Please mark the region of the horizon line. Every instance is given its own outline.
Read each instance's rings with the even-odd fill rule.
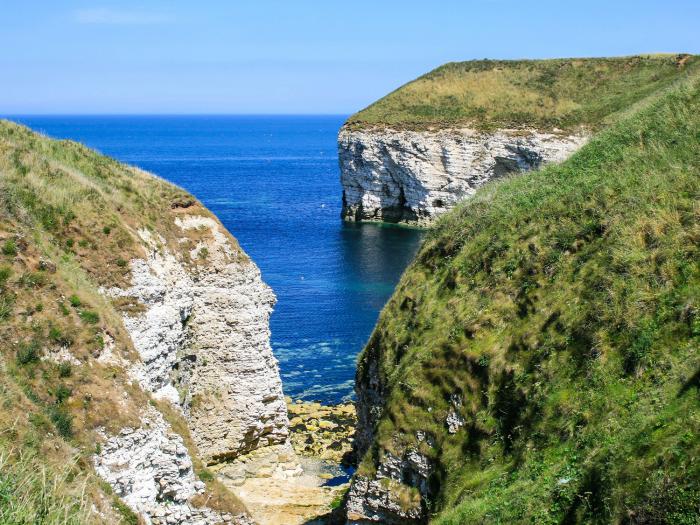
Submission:
[[[77,117],[81,116],[120,117],[131,117],[146,116],[153,117],[157,116],[166,117],[170,116],[175,117],[191,116],[214,117],[228,116],[245,117],[253,117],[286,116],[290,117],[301,116],[330,116],[347,117],[353,114],[353,113],[271,113],[235,113],[231,112],[215,113],[208,112],[196,113],[91,113],[4,113],[0,112],[0,118],[25,117],[64,117],[68,116]]]

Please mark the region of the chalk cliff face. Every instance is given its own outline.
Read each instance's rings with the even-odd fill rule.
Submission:
[[[125,315],[123,320],[143,361],[132,368],[132,373],[143,388],[182,407],[201,455],[209,464],[229,459],[263,446],[284,443],[288,435],[288,422],[279,371],[269,343],[269,318],[275,299],[271,290],[262,282],[258,268],[231,241],[213,218],[203,216],[185,215],[176,219],[176,226],[182,233],[181,242],[189,241],[186,233],[197,233],[196,243],[183,257],[163,247],[163,240],[145,230],[138,232],[147,249],[147,258],[131,260],[132,284],[130,288],[109,290],[109,295],[134,298],[145,307],[143,312]]]
[[[587,141],[587,134],[546,133],[532,130],[499,130],[492,132],[481,132],[466,128],[460,128],[420,131],[384,129],[352,129],[344,126],[339,133],[338,143],[343,195],[343,219],[357,221],[381,221],[403,223],[425,223],[455,206],[459,201],[473,194],[478,187],[491,180],[513,173],[534,169],[545,163],[563,161]]]
[[[300,468],[288,438],[288,420],[278,368],[269,343],[269,318],[275,299],[256,266],[214,216],[186,192],[153,175],[125,165],[71,141],[55,141],[13,123],[0,121],[0,314],[0,364],[14,362],[22,349],[30,348],[17,380],[0,366],[0,391],[11,392],[15,415],[0,413],[18,429],[14,442],[0,443],[0,456],[36,456],[36,467],[46,468],[47,479],[62,483],[52,472],[70,472],[72,489],[61,489],[60,508],[67,522],[84,522],[82,507],[92,513],[89,522],[212,525],[222,523],[246,525],[252,520],[244,503],[212,476],[217,469],[238,463],[252,454],[270,458],[268,468],[285,476],[299,475]],[[94,470],[69,467],[72,457],[91,457]],[[42,427],[35,425],[33,416],[41,414]],[[96,483],[95,473],[110,486]]]
[[[111,299],[134,302],[137,306],[124,314],[123,322],[142,360],[129,366],[131,377],[157,398],[169,401],[183,413],[199,455],[205,463],[211,465],[232,460],[256,450],[288,450],[292,454],[280,468],[297,475],[299,470],[288,440],[288,419],[277,362],[270,348],[269,318],[275,298],[270,288],[262,282],[260,272],[218,222],[209,216],[180,214],[170,232],[170,242],[158,233],[144,229],[137,231],[146,255],[131,261],[131,286],[103,290]],[[182,520],[177,523],[218,523],[221,517],[209,509],[193,510],[186,500],[202,489],[191,471],[191,461],[179,437],[171,431],[157,411],[151,410],[142,416],[142,428],[126,429],[118,436],[106,436],[107,444],[96,458],[96,469],[128,504],[147,519],[157,523],[159,517]],[[172,249],[172,232],[176,234],[174,241],[183,249]]]
[[[95,471],[111,485],[117,495],[143,518],[146,523],[157,525],[173,523],[193,523],[205,525],[223,523],[234,523],[238,525],[247,525],[253,522],[244,514],[234,515],[191,503],[192,498],[205,492],[205,484],[196,478],[191,459],[181,437],[174,432],[155,408],[149,407],[143,413],[140,428],[125,428],[116,436],[104,436],[105,442],[95,461]]]

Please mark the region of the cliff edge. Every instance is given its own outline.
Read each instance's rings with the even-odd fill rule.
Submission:
[[[149,523],[251,523],[246,507],[214,477],[208,467],[235,466],[238,459],[252,452],[271,455],[269,476],[297,476],[301,470],[289,443],[288,417],[277,363],[269,344],[269,318],[275,298],[257,268],[219,221],[190,194],[152,175],[120,163],[73,142],[51,140],[14,123],[0,121],[0,372],[6,406],[3,422],[15,430],[0,437],[0,459],[18,468],[17,477],[46,468],[61,484],[55,496],[75,522],[114,523],[139,519]],[[11,499],[51,498],[18,478]],[[74,488],[82,483],[89,488],[85,494]]]
[[[352,221],[378,221],[414,224],[428,224],[490,181],[564,160],[586,143],[590,136],[615,120],[618,115],[653,93],[669,85],[695,66],[696,58],[688,55],[654,55],[614,58],[501,61],[493,60],[449,63],[405,85],[349,118],[339,133],[338,145],[343,195],[342,218]]]

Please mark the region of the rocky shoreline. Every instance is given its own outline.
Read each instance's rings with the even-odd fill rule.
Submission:
[[[270,447],[252,452],[232,463],[211,467],[217,476],[243,503],[256,523],[260,525],[321,525],[330,523],[331,515],[334,509],[339,506],[349,487],[354,464],[352,453],[356,419],[354,404],[349,403],[332,406],[325,406],[315,402],[294,401],[287,396],[286,402],[290,426],[289,442],[284,446]]]
[[[354,403],[348,403],[329,406],[314,402],[303,402],[299,400],[292,402],[291,398],[286,398],[290,427],[290,438],[295,452],[300,456],[309,457],[330,461],[350,467],[354,462],[352,455],[353,443],[357,418]]]

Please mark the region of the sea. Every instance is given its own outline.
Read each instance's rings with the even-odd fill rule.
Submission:
[[[381,310],[419,247],[423,230],[390,225],[346,223],[340,219],[342,189],[339,181],[336,136],[346,116],[327,116],[15,116],[7,117],[52,137],[79,141],[106,154],[156,174],[190,191],[222,221],[260,268],[264,279],[278,297],[271,319],[271,345],[279,363],[285,394],[294,398],[332,404],[352,399],[356,359],[368,339]]]

